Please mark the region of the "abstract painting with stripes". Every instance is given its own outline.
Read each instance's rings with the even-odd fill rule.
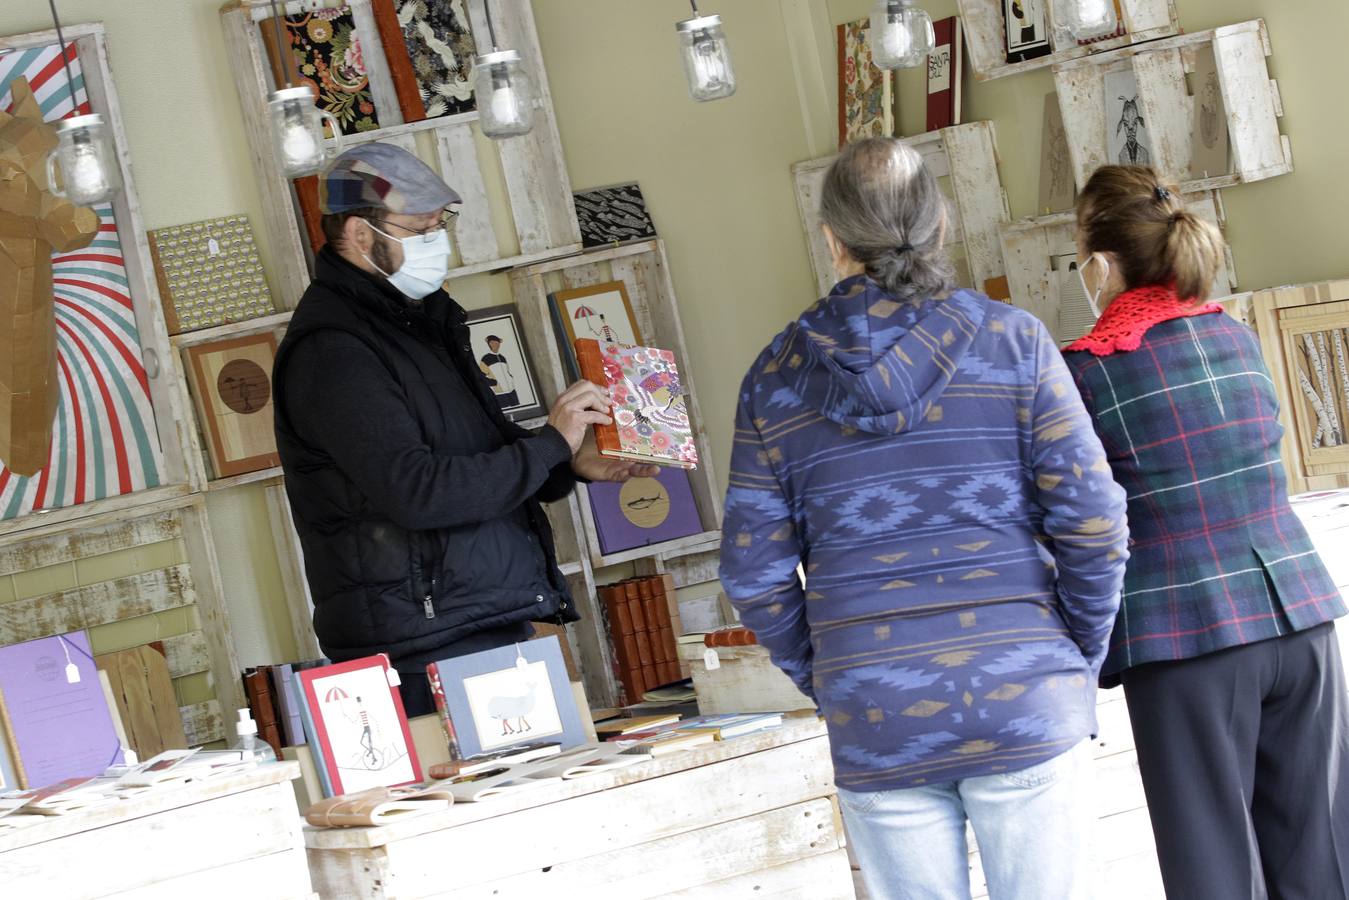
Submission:
[[[12,519],[36,510],[61,508],[150,488],[161,483],[162,458],[117,227],[110,204],[95,208],[101,219],[99,235],[89,247],[74,252],[52,254],[58,366],[59,398],[50,459],[46,467],[31,478],[19,477],[0,464],[0,520]],[[91,112],[74,45],[65,52],[73,80],[73,98],[56,44],[0,55],[0,109],[12,109],[11,81],[26,76],[49,122],[70,115],[77,106],[80,114]]]

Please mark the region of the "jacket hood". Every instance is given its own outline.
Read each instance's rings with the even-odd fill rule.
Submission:
[[[872,434],[900,434],[922,422],[947,385],[982,325],[986,302],[970,291],[955,291],[948,299],[898,303],[865,274],[843,281],[788,329],[776,355],[766,364],[765,372],[779,372],[803,402],[834,422]]]

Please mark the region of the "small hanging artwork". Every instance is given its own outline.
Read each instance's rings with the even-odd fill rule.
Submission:
[[[658,236],[639,185],[634,182],[574,193],[574,202],[584,248],[589,249],[651,239]]]
[[[268,315],[275,312],[265,279],[251,227],[246,216],[238,215],[184,225],[168,227],[149,232],[148,238],[169,332],[175,334]]]
[[[577,339],[582,338],[640,346],[644,341],[631,305],[625,284],[619,280],[556,293],[550,297],[558,312],[566,332],[567,345],[572,347]]]
[[[1227,118],[1214,50],[1212,44],[1206,44],[1196,50],[1194,71],[1192,76],[1194,112],[1191,143],[1192,149],[1191,176],[1198,179],[1223,175],[1229,172],[1229,136]]]
[[[1143,115],[1137,79],[1132,68],[1105,73],[1104,80],[1106,142],[1109,162],[1124,166],[1151,166],[1154,157],[1150,142],[1150,133]]]
[[[1047,0],[1002,0],[1006,33],[1007,63],[1017,63],[1049,55],[1052,51],[1046,6]]]
[[[279,466],[274,430],[271,378],[277,346],[275,334],[267,332],[190,346],[186,351],[189,362],[189,376],[208,453],[216,478],[223,478]]]
[[[516,305],[509,304],[487,309],[470,311],[467,323],[473,356],[502,410],[513,421],[523,421],[542,415],[546,410],[540,396],[537,379],[524,341],[524,332]]]
[[[895,133],[893,101],[893,73],[874,65],[868,34],[871,20],[867,18],[839,25],[837,31],[838,53],[839,143],[840,147],[855,139],[891,136]]]
[[[472,64],[476,51],[466,7],[467,0],[375,0],[373,7],[381,38],[405,121],[409,122],[469,112],[476,108],[472,82]]]
[[[331,7],[282,16],[283,33],[289,40],[286,57],[281,59],[272,36],[275,26],[271,19],[258,22],[277,86],[291,83],[312,85],[317,94],[319,108],[333,115],[340,125],[343,134],[355,134],[380,128],[362,51],[361,40],[350,6]]]
[[[700,533],[703,529],[686,471],[664,467],[654,478],[634,478],[623,484],[597,483],[588,486],[587,490],[602,554],[609,555],[635,548],[653,545]]]

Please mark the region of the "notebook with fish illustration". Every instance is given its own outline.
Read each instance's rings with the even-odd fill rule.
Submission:
[[[575,345],[581,375],[607,391],[612,403],[614,423],[594,428],[599,453],[608,457],[688,469],[697,467],[698,457],[678,368],[672,351],[579,338]]]

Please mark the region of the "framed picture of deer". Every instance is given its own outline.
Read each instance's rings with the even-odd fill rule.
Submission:
[[[459,753],[465,758],[510,747],[546,741],[559,742],[563,751],[585,743],[587,739],[569,680],[557,635],[550,636],[433,663],[427,667],[433,693],[447,725],[447,733],[454,734]]]

